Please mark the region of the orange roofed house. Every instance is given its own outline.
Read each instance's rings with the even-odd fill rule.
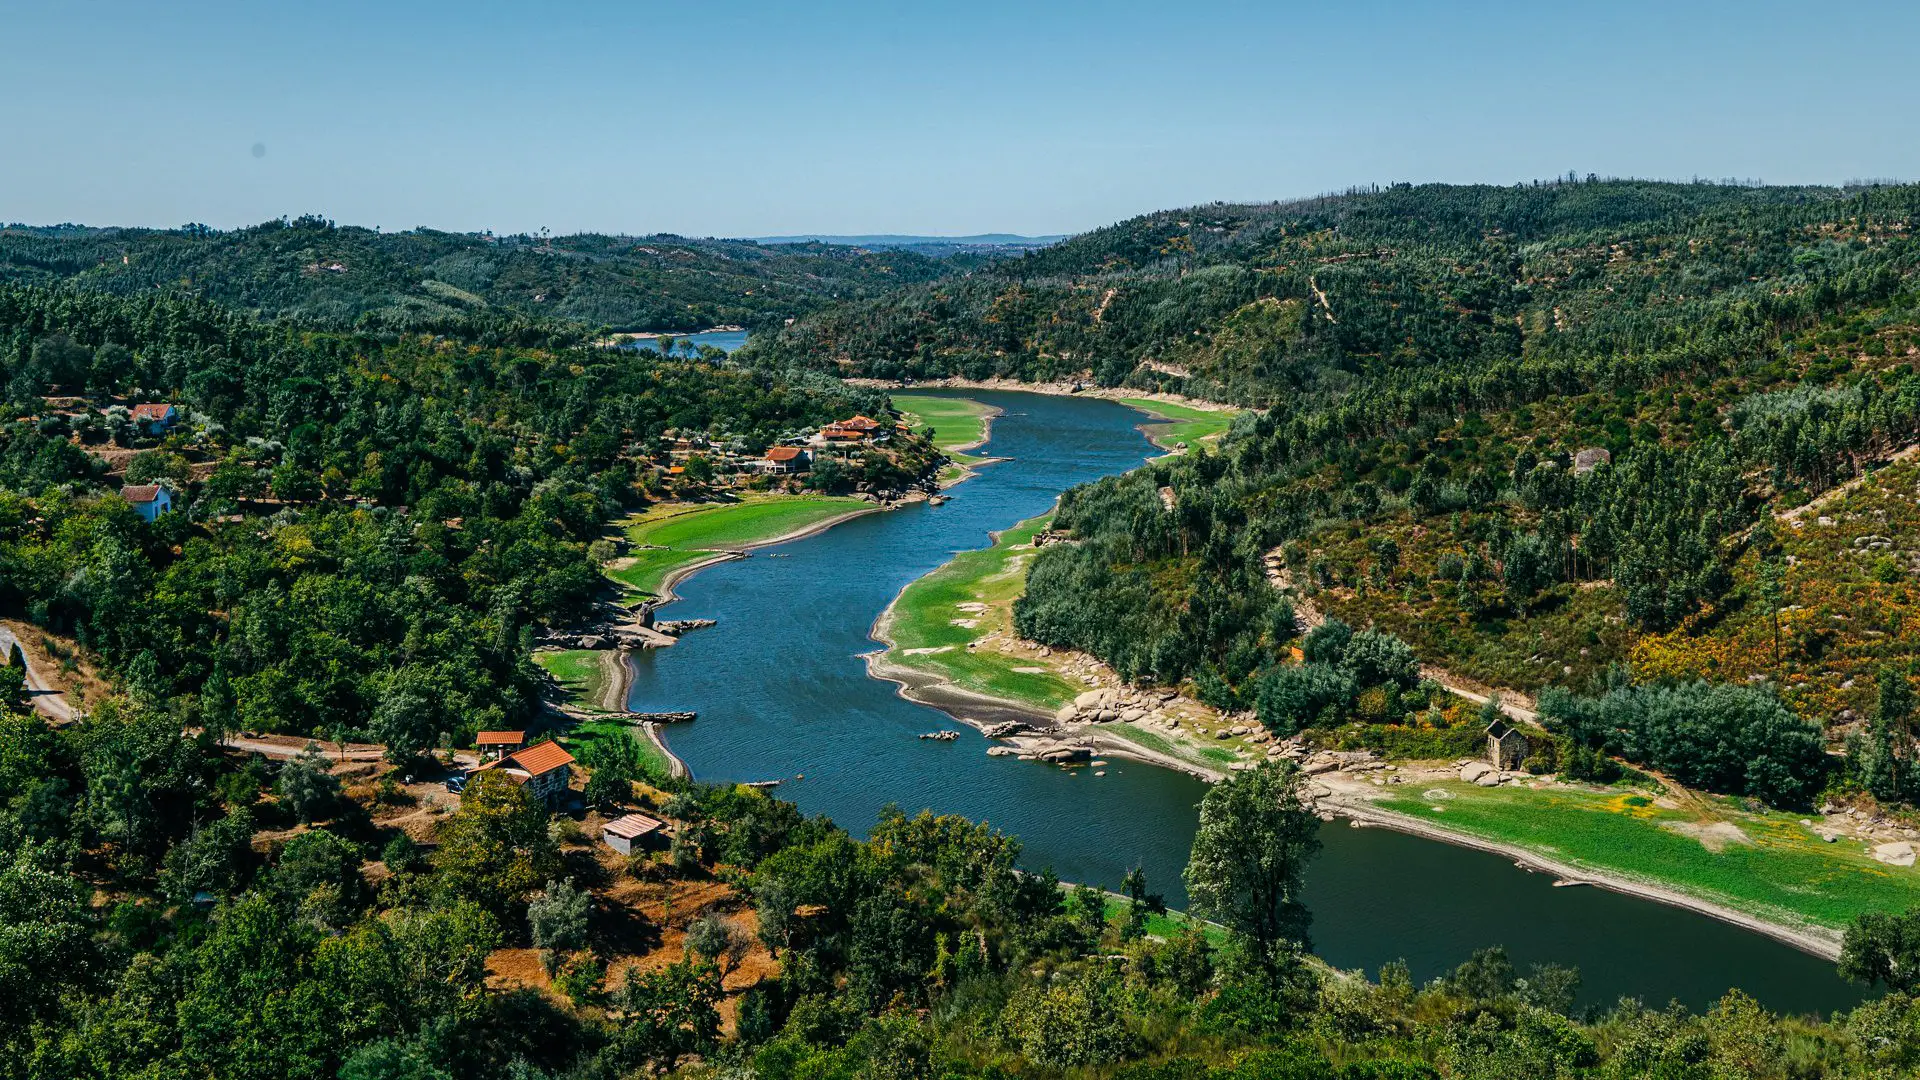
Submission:
[[[787,474],[808,471],[811,457],[803,448],[788,446],[776,446],[768,449],[761,460],[761,469],[766,474]]]
[[[526,744],[525,731],[482,731],[477,734],[476,745],[482,758],[498,759],[518,751]]]
[[[574,758],[559,743],[548,741],[524,748],[483,765],[475,772],[498,769],[529,789],[531,795],[551,806],[558,804],[566,795]]]

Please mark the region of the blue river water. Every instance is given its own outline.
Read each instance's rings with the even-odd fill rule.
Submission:
[[[1115,760],[1105,775],[985,755],[989,741],[939,711],[902,699],[892,684],[868,677],[861,654],[877,647],[869,635],[874,620],[902,587],[964,550],[987,546],[992,532],[1045,511],[1066,487],[1133,468],[1155,452],[1138,429],[1145,417],[1112,401],[971,391],[966,396],[1001,408],[986,452],[1006,459],[951,490],[952,501],[862,516],[821,533],[702,570],[680,584],[671,616],[720,620],[667,649],[635,653],[631,709],[699,711],[699,720],[670,729],[670,745],[702,780],[783,781],[776,794],[862,834],[887,804],[983,819],[1023,840],[1025,865],[1051,867],[1064,879],[1116,887],[1129,867],[1144,866],[1151,886],[1176,901],[1204,784],[1181,773]],[[1555,888],[1549,875],[1526,872],[1501,857],[1376,828],[1356,829],[1341,821],[1321,828],[1324,851],[1309,873],[1314,950],[1337,967],[1369,969],[1402,958],[1421,981],[1447,971],[1479,946],[1505,945],[1519,966],[1556,961],[1582,969],[1582,1002],[1605,1005],[1624,995],[1702,1008],[1736,985],[1779,1011],[1812,1012],[1852,1006],[1860,997],[1825,961],[1705,916],[1587,887]],[[922,741],[917,735],[940,728],[960,731],[955,742]]]

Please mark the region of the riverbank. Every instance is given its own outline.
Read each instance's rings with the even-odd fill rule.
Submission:
[[[1400,776],[1417,781],[1415,788],[1327,780],[1323,810],[1430,839],[1495,852],[1560,878],[1693,910],[1778,939],[1813,955],[1832,958],[1843,926],[1860,912],[1920,906],[1920,871],[1876,858],[1871,840],[1849,835],[1826,841],[1825,831],[1791,816],[1753,811],[1686,793],[1634,792],[1528,778],[1493,790],[1460,783],[1457,763],[1399,762]],[[897,593],[870,632],[885,647],[867,657],[870,674],[898,685],[903,698],[934,707],[1000,740],[990,752],[1078,768],[1109,756],[1171,768],[1210,781],[1284,751],[1250,716],[1226,716],[1168,687],[1144,691],[1127,686],[1096,658],[1023,640],[1013,629],[1011,612],[1051,514],[997,532],[992,547],[964,553]],[[1420,800],[1438,789],[1445,799]]]
[[[1825,960],[1836,961],[1840,955],[1841,928],[1815,923],[1779,908],[1762,915],[1732,900],[1688,891],[1652,875],[1633,874],[1616,867],[1601,867],[1555,850],[1462,830],[1455,822],[1444,828],[1416,814],[1422,808],[1433,814],[1459,810],[1456,800],[1489,790],[1452,782],[1410,778],[1421,790],[1418,800],[1410,795],[1388,795],[1366,783],[1340,774],[1323,774],[1314,778],[1316,808],[1363,826],[1380,827],[1457,846],[1494,853],[1510,859],[1523,868],[1555,876],[1555,885],[1595,887],[1695,912],[1768,937]],[[1621,797],[1567,788],[1560,796]],[[1641,830],[1634,836],[1639,842],[1657,841],[1658,835]]]

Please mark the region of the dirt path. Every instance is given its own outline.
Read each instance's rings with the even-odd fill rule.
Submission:
[[[44,664],[35,662],[12,629],[0,625],[0,660],[10,654],[15,644],[19,645],[26,664],[26,683],[33,709],[54,724],[65,724],[74,721],[74,713],[65,698],[63,689],[52,682]]]
[[[1476,704],[1485,704],[1493,695],[1499,695],[1501,711],[1511,718],[1534,727],[1540,727],[1536,702],[1529,696],[1510,689],[1492,688],[1453,675],[1443,669],[1424,664],[1419,671],[1423,678],[1432,680],[1450,693]],[[1310,631],[1325,622],[1325,616],[1309,598],[1295,588],[1280,549],[1276,548],[1265,555],[1266,575],[1270,583],[1291,600],[1297,621],[1303,631]]]
[[[345,744],[344,753],[340,743],[329,744],[321,741],[290,736],[262,736],[258,737],[230,737],[219,744],[227,748],[257,753],[274,758],[296,758],[309,743],[316,745],[333,761],[379,761],[384,757],[385,747],[372,744]]]
[[[1844,497],[1861,486],[1869,477],[1864,474],[1832,488],[1800,506],[1775,514],[1776,520],[1783,522],[1794,522],[1830,503]],[[1891,455],[1881,464],[1891,465],[1906,461],[1920,454],[1920,443],[1907,447]]]

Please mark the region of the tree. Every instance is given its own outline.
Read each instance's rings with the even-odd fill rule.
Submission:
[[[406,766],[433,746],[437,732],[442,728],[445,694],[435,685],[430,672],[409,664],[394,675],[368,723],[374,740],[385,744],[387,761]]]
[[[669,1071],[684,1055],[707,1052],[718,1043],[721,1019],[716,1008],[721,996],[719,973],[710,965],[697,965],[686,960],[659,971],[630,979],[615,1000],[627,1019],[617,1031],[607,1053],[611,1063],[623,1072],[647,1065],[659,1071]]]
[[[1904,672],[1891,664],[1883,667],[1876,673],[1877,699],[1875,714],[1868,723],[1865,741],[1850,747],[1865,786],[1876,799],[1887,803],[1911,801],[1920,782],[1915,775],[1913,730],[1914,696]]]
[[[586,947],[589,918],[592,905],[591,893],[575,887],[571,878],[550,882],[542,892],[528,904],[527,918],[532,942],[536,948],[556,953],[576,951]]]
[[[277,786],[282,801],[301,822],[308,823],[329,816],[339,807],[342,795],[341,783],[331,773],[329,763],[318,745],[310,742],[300,754],[282,767]]]
[[[31,708],[31,696],[27,683],[28,671],[25,659],[18,642],[14,640],[9,647],[6,666],[0,666],[0,708],[26,714]]]
[[[1064,972],[1019,988],[1005,1006],[1002,1018],[1015,1043],[1029,1059],[1048,1068],[1063,1069],[1107,1065],[1127,1057],[1135,1049],[1135,1039],[1126,1027],[1119,980],[1098,969],[1083,969],[1070,974]]]
[[[162,882],[165,893],[178,904],[190,901],[203,892],[216,897],[224,897],[238,892],[251,875],[254,858],[251,846],[253,827],[251,816],[246,809],[235,807],[223,817],[195,830],[188,839],[174,847],[166,856]]]
[[[1164,897],[1148,891],[1146,877],[1143,867],[1135,866],[1123,877],[1122,892],[1130,899],[1127,915],[1121,931],[1124,940],[1137,940],[1145,935],[1147,923],[1152,916],[1165,914],[1167,909]]]
[[[362,855],[354,844],[326,830],[317,828],[292,838],[282,851],[269,876],[268,885],[290,908],[326,927],[346,926],[366,904],[366,883],[361,871]]]
[[[0,1050],[14,1051],[32,1023],[52,1020],[73,997],[73,991],[86,987],[97,973],[102,960],[94,944],[87,889],[80,881],[42,866],[44,851],[25,845],[12,853],[10,863],[0,869]]]
[[[1884,984],[1890,992],[1909,994],[1920,989],[1920,908],[1914,908],[1900,914],[1871,912],[1858,916],[1845,932],[1838,970],[1842,977],[1871,985]]]
[[[546,810],[523,788],[499,770],[479,773],[463,792],[461,807],[444,823],[440,845],[433,857],[440,885],[451,895],[470,901],[505,922],[533,891],[554,877],[560,862],[557,846],[548,835]]]
[[[1318,822],[1299,797],[1302,774],[1292,762],[1266,760],[1211,787],[1202,801],[1198,827],[1185,876],[1194,913],[1223,923],[1251,945],[1256,962],[1271,970],[1279,967],[1286,951],[1307,948],[1310,914],[1300,898],[1307,864],[1319,850]]]

